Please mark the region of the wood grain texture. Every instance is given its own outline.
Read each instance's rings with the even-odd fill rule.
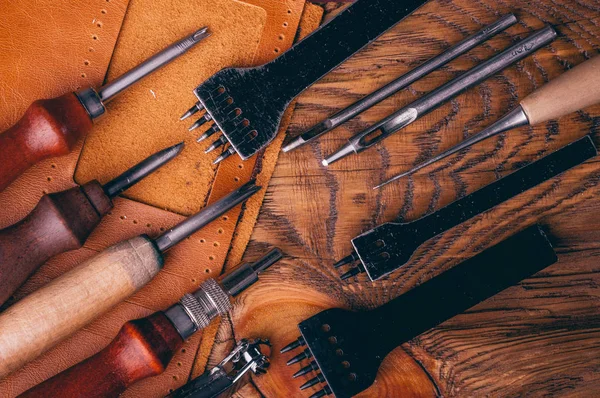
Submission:
[[[516,13],[519,24],[394,96],[316,142],[297,151],[281,155],[244,259],[255,258],[272,246],[278,246],[290,256],[261,276],[261,281],[239,298],[229,321],[232,338],[257,337],[269,338],[274,345],[269,374],[251,379],[256,391],[266,397],[307,397],[318,389],[297,390],[308,378],[290,379],[297,368],[284,366],[289,356],[277,354],[281,347],[298,336],[297,323],[326,308],[338,307],[358,310],[376,307],[535,222],[544,225],[560,255],[558,264],[403,345],[385,359],[375,384],[359,397],[436,396],[596,396],[600,385],[600,319],[599,304],[600,267],[597,260],[600,250],[600,163],[596,158],[437,237],[423,246],[403,269],[376,283],[368,282],[364,274],[343,284],[331,264],[351,251],[350,238],[386,221],[411,221],[429,213],[585,135],[596,137],[600,124],[600,107],[596,106],[538,126],[520,128],[478,144],[464,152],[377,192],[372,186],[448,148],[484,128],[515,107],[523,98],[566,70],[597,55],[600,49],[600,3],[590,0],[539,0],[528,2],[513,0],[434,0],[300,96],[289,134],[295,135],[392,80],[507,13]],[[447,104],[370,150],[324,169],[320,161],[357,132],[495,54],[546,23],[553,24],[561,35],[554,43]]]
[[[146,318],[130,321],[123,326],[116,337],[107,347],[83,362],[74,366],[20,395],[21,398],[32,397],[80,398],[105,397],[115,397],[124,392],[127,387],[139,380],[163,373],[176,351],[182,346],[183,340],[167,317],[161,312],[157,312]]]
[[[162,257],[150,240],[143,237],[136,237],[113,246],[61,276],[13,305],[0,314],[0,328],[3,332],[0,338],[0,377],[3,377],[45,352],[107,311],[136,292],[154,277],[162,267]]]
[[[68,154],[75,146],[81,137],[91,129],[92,121],[85,109],[73,93],[69,93],[53,99],[35,101],[27,110],[21,119],[13,126],[0,135],[0,191],[4,189],[21,174],[34,164],[44,159]]]

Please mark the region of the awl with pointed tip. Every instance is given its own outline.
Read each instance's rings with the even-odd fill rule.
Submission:
[[[322,161],[324,166],[328,166],[350,155],[360,153],[370,148],[391,135],[413,123],[421,117],[429,113],[469,89],[477,85],[513,64],[527,57],[553,41],[557,35],[556,31],[549,25],[536,32],[488,60],[480,64],[456,78],[420,98],[374,125],[350,138],[348,143]]]
[[[123,75],[97,90],[89,88],[55,98],[35,101],[16,124],[0,135],[0,192],[4,189],[21,174],[34,164],[44,159],[68,154],[85,134],[93,127],[93,121],[105,113],[105,104],[126,89],[141,79],[172,61],[185,53],[209,35],[207,28],[203,28],[176,42]]]
[[[229,311],[232,307],[231,300],[259,280],[259,274],[282,258],[282,254],[278,249],[274,249],[265,256],[254,263],[243,264],[219,281],[212,279],[205,281],[196,292],[184,295],[179,302],[166,310],[157,312],[145,318],[127,322],[109,345],[91,357],[49,379],[24,393],[21,398],[34,397],[57,398],[109,398],[119,396],[131,385],[139,381],[162,373],[185,341],[198,331],[204,329],[215,318]],[[190,397],[198,395],[182,393],[173,395],[179,397]],[[196,390],[193,385],[189,389],[192,393]],[[267,361],[259,362],[263,365],[267,365]],[[204,388],[196,391],[207,392]]]
[[[0,304],[4,303],[25,280],[50,258],[60,253],[80,248],[105,215],[113,208],[112,199],[156,170],[177,156],[185,145],[181,143],[150,156],[103,186],[95,180],[65,191],[44,195],[31,213],[17,223],[0,231]]]
[[[6,309],[0,316],[0,377],[3,377],[45,352],[70,335],[130,296],[151,281],[163,267],[164,252],[243,202],[261,189],[252,181],[243,186],[167,231],[156,239],[152,239],[145,235],[132,238],[108,248]]]
[[[420,164],[408,171],[395,176],[375,187],[377,189],[404,177],[409,176],[426,167],[490,137],[523,126],[541,124],[596,104],[600,102],[600,55],[591,59],[566,72],[523,99],[518,107],[496,122],[482,131],[472,136],[446,151]]]

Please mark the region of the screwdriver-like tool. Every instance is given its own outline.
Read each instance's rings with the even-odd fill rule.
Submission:
[[[250,197],[261,188],[251,181],[195,215],[190,217],[155,239],[141,235],[114,245],[54,280],[45,286],[9,307],[0,316],[0,377],[3,377],[40,355],[120,302],[126,299],[153,279],[163,266],[163,253],[175,245]]]
[[[0,192],[31,166],[44,159],[68,154],[74,147],[80,138],[86,134],[93,126],[93,121],[105,113],[105,104],[127,88],[146,76],[172,61],[185,53],[209,35],[208,28],[203,28],[176,42],[120,77],[96,91],[92,87],[73,93],[69,93],[53,99],[37,100],[27,110],[22,118],[12,127],[0,135]]]
[[[282,148],[282,152],[288,152],[304,145],[314,140],[339,126],[375,105],[439,68],[471,50],[516,23],[517,19],[513,14],[509,14],[458,43],[442,53],[367,96],[304,132]]]
[[[95,180],[65,191],[44,195],[30,214],[15,224],[0,231],[0,304],[4,303],[25,280],[50,258],[60,253],[80,248],[105,215],[113,208],[112,199],[156,170],[177,156],[185,145],[181,143],[152,155],[103,186]]]
[[[256,262],[242,265],[218,282],[214,279],[206,280],[195,293],[184,295],[178,304],[172,306],[164,312],[160,311],[145,318],[127,322],[112,342],[105,348],[93,356],[53,377],[22,394],[21,397],[99,398],[117,397],[133,384],[143,379],[163,373],[176,352],[180,349],[184,341],[196,332],[203,329],[216,317],[232,309],[231,298],[236,296],[257,282],[261,273],[281,259],[282,255],[279,249],[274,249]],[[212,388],[219,387],[213,384]]]
[[[477,85],[513,64],[527,57],[539,49],[550,43],[555,39],[557,34],[552,27],[548,26],[532,34],[499,54],[475,67],[437,89],[427,94],[395,113],[349,139],[348,143],[322,161],[323,165],[327,166],[345,157],[355,153],[357,154],[377,144],[389,136],[411,124],[421,117],[429,113],[469,89]]]
[[[522,100],[518,107],[487,128],[446,151],[420,164],[408,171],[395,176],[375,187],[377,189],[404,177],[409,176],[422,169],[481,141],[512,129],[528,125],[535,125],[547,122],[596,104],[600,102],[600,56],[596,56],[561,75]]]

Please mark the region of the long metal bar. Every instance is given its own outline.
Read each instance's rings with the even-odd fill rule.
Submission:
[[[477,85],[511,65],[527,57],[539,49],[552,42],[557,36],[556,32],[552,27],[548,26],[538,31],[494,57],[477,66],[455,79],[419,99],[364,131],[353,136],[346,145],[330,156],[323,160],[323,164],[327,166],[353,153],[359,153],[380,142],[392,134],[409,125],[419,118],[439,107],[468,89]]]
[[[116,79],[102,87],[98,90],[98,94],[102,102],[105,103],[111,100],[121,92],[137,82],[149,74],[169,63],[189,50],[205,38],[209,36],[208,28],[205,27],[174,43]]]
[[[154,241],[160,251],[164,252],[170,248],[183,240],[228,211],[246,200],[262,188],[256,185],[254,180],[253,180],[216,202],[208,206],[198,213],[192,216],[166,232]]]
[[[516,23],[517,19],[513,14],[509,14],[504,17],[458,43],[442,53],[369,95],[313,127],[309,130],[295,138],[292,142],[283,147],[283,152],[288,152],[301,146],[332,130],[413,83],[437,69],[471,50]]]
[[[126,190],[177,156],[182,150],[184,146],[183,142],[160,151],[150,156],[141,162],[129,169],[119,176],[105,184],[103,188],[107,196],[114,197]]]

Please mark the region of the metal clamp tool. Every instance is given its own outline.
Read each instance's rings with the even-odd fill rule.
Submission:
[[[270,341],[260,339],[252,340],[242,339],[230,354],[217,365],[209,371],[180,388],[168,396],[170,398],[211,398],[216,397],[223,392],[227,390],[241,380],[244,375],[251,371],[255,374],[265,374],[269,365],[268,357],[261,350],[261,346],[270,346]]]

